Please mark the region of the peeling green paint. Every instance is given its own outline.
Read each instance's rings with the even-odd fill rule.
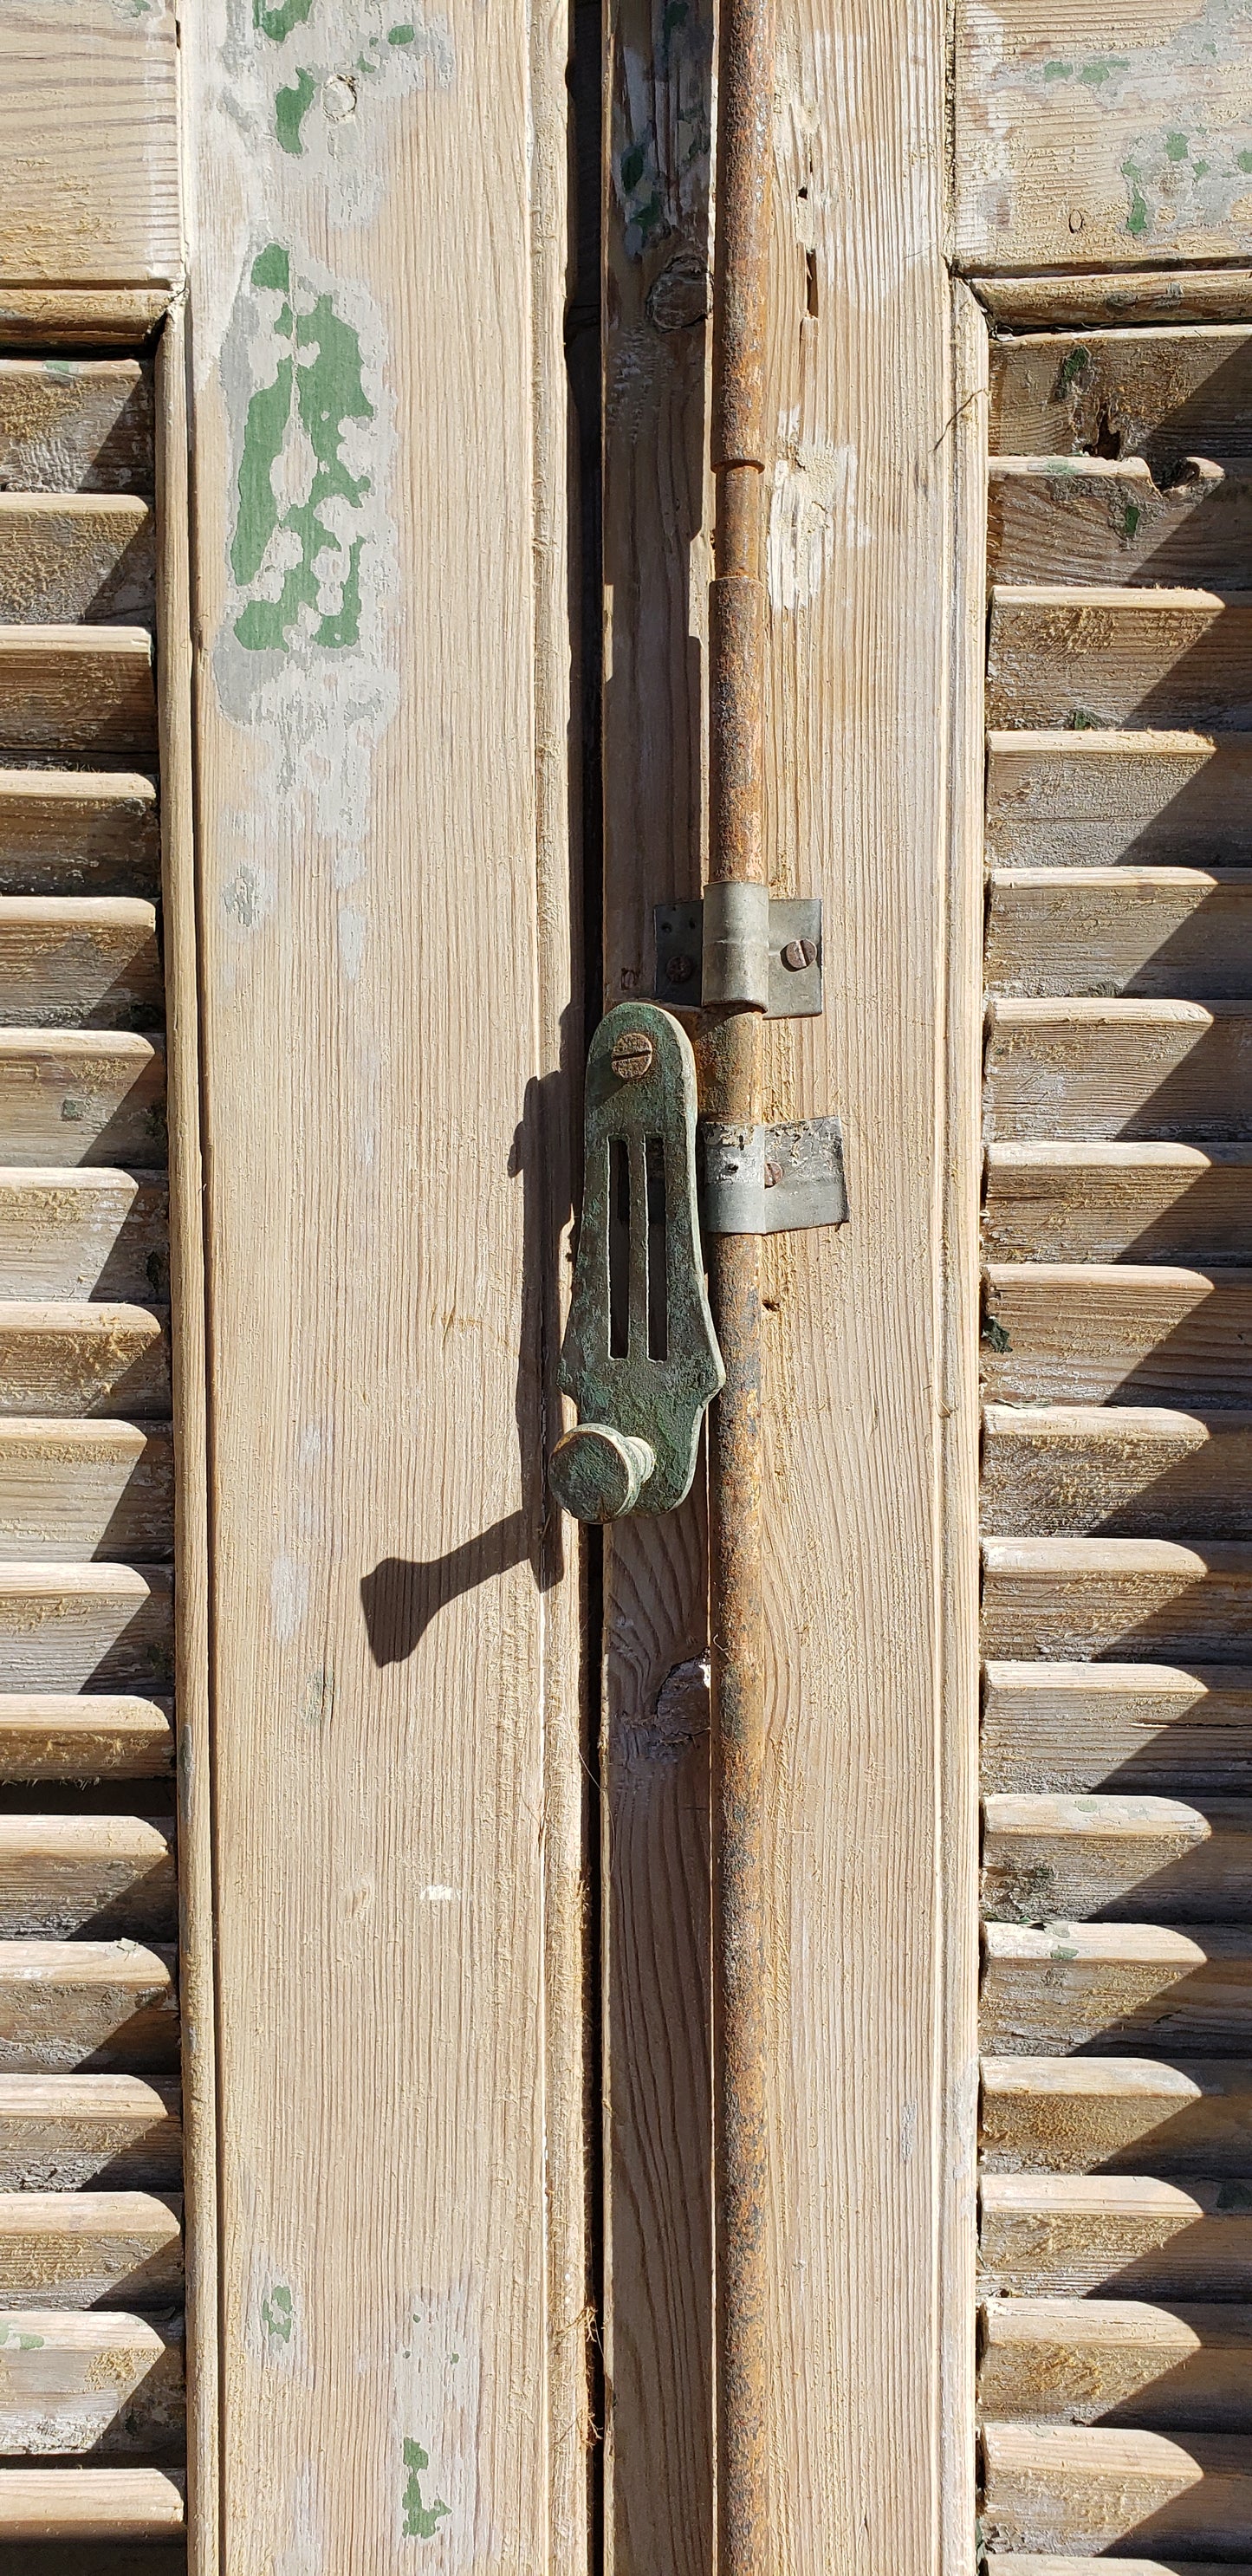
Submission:
[[[1140,184],[1141,174],[1139,166],[1132,162],[1122,164],[1122,174],[1131,189],[1131,203],[1127,221],[1127,231],[1134,237],[1142,236],[1148,229],[1148,207]]]
[[[275,96],[275,127],[278,143],[285,152],[295,155],[303,151],[301,126],[315,95],[315,83],[309,71],[297,66],[295,84],[277,89]]]
[[[1091,87],[1100,87],[1116,72],[1128,71],[1130,67],[1128,58],[1103,57],[1094,58],[1082,66],[1078,74],[1079,81]]]
[[[277,5],[267,5],[267,0],[254,0],[254,24],[258,31],[275,43],[283,43],[296,27],[307,22],[312,10],[313,0],[277,0]]]
[[[1165,138],[1165,149],[1168,160],[1177,163],[1187,160],[1189,152],[1189,145],[1187,136],[1179,132],[1168,132]]]
[[[450,2517],[451,2507],[436,2498],[428,2508],[424,2503],[421,2490],[421,2476],[429,2467],[429,2456],[419,2442],[406,2437],[403,2443],[403,2460],[408,2474],[402,2498],[404,2536],[428,2539],[436,2536],[440,2519]]]
[[[1058,373],[1055,398],[1062,399],[1073,388],[1082,384],[1091,366],[1090,352],[1084,347],[1078,346],[1068,353]]]
[[[1066,730],[1101,730],[1101,718],[1083,708],[1076,708],[1068,715]]]
[[[250,651],[286,650],[297,624],[315,618],[311,639],[333,651],[357,644],[361,617],[361,533],[337,529],[326,512],[358,512],[369,490],[369,478],[350,474],[343,455],[345,423],[375,418],[364,388],[358,333],[336,312],[331,294],[323,292],[295,318],[295,350],[308,355],[298,364],[294,352],[277,355],[273,379],[253,392],[248,407],[237,477],[238,507],[230,564],[239,589],[255,591],[234,621],[236,638]],[[275,489],[275,468],[293,443],[312,452],[313,468],[305,497],[283,509]],[[289,293],[290,261],[280,245],[270,244],[253,264],[252,282]],[[291,335],[292,312],[285,303],[271,328],[286,338]],[[338,582],[338,607],[320,605],[325,588]]]
[[[1238,169],[1245,174],[1252,173],[1252,151],[1242,150],[1236,156]]]
[[[21,2351],[43,2350],[46,2340],[38,2333],[25,2330],[15,2330],[0,2320],[0,2345],[15,2343],[17,2349]]]
[[[1043,73],[1045,81],[1073,77],[1074,65],[1058,60],[1050,60],[1044,64]]]
[[[1126,540],[1133,540],[1139,525],[1141,514],[1139,505],[1127,499],[1124,504],[1122,532]]]
[[[988,1314],[984,1317],[982,1329],[982,1341],[999,1355],[1011,1350],[1011,1342],[1008,1330],[996,1316]]]
[[[271,2340],[286,2346],[290,2343],[294,2322],[294,2303],[290,2286],[278,2281],[261,2301],[262,2321]]]
[[[405,47],[414,43],[416,36],[416,30],[412,22],[401,22],[388,29],[387,42],[394,47]]]

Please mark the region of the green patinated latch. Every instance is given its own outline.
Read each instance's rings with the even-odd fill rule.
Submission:
[[[684,1500],[692,1485],[701,1421],[725,1379],[706,1294],[698,1219],[695,1150],[697,1103],[695,1063],[690,1043],[678,1021],[652,1004],[623,1003],[608,1013],[591,1042],[586,1079],[584,1196],[572,1303],[560,1362],[560,1385],[578,1403],[579,1425],[555,1445],[550,1470],[553,1489],[565,1509],[584,1521],[603,1522],[632,1511],[662,1513]]]

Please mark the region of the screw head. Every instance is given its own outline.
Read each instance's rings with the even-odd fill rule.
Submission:
[[[816,942],[806,938],[789,941],[781,951],[782,962],[787,969],[794,972],[813,965],[817,957]]]
[[[626,1031],[618,1038],[613,1047],[610,1060],[613,1072],[621,1081],[639,1081],[646,1077],[653,1063],[654,1051],[652,1041],[643,1030]]]
[[[689,954],[682,953],[674,955],[669,961],[666,970],[668,982],[678,985],[684,985],[690,982],[694,974],[694,960]]]

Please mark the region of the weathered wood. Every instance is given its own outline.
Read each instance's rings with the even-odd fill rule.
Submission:
[[[985,1967],[980,2008],[984,2049],[1001,2054],[1061,2053],[1093,2045],[1247,2051],[1252,2045],[1252,1932],[1244,1925],[1159,1926],[1054,1922],[1043,1928],[991,1923],[985,1927]]]
[[[1252,1134],[1252,1007],[1242,1002],[1217,1003],[1207,1009],[1199,1003],[1137,1000],[999,1000],[990,1007],[986,1103],[989,1134],[997,1140],[1008,1138],[1090,1141],[1106,1138],[1233,1139]]]
[[[983,1640],[989,1658],[1016,1660],[1091,1658],[1218,1661],[1248,1659],[1252,1643],[1252,1544],[1209,1540],[1190,1547],[1158,1539],[1038,1538],[984,1541]]]
[[[1252,872],[1232,869],[1219,876],[1196,869],[1125,867],[1108,869],[1024,868],[994,871],[989,882],[985,970],[988,989],[1002,994],[1077,995],[1144,994],[1208,1000],[1252,993]]]
[[[131,2074],[95,2073],[86,2074],[0,2073],[0,2190],[71,2191],[93,2186],[177,2188],[181,2177],[182,2141],[178,2086],[156,2086]]]
[[[983,1358],[984,1382],[988,1397],[1021,1401],[1048,1399],[1089,1404],[1114,1397],[1123,1402],[1242,1405],[1252,1393],[1252,1272],[1232,1265],[1201,1271],[1160,1265],[1018,1262],[993,1265],[987,1276]]]
[[[69,622],[151,624],[154,612],[154,515],[150,505],[138,496],[83,493],[74,495],[0,493],[0,624],[56,624]]]
[[[1140,1261],[1252,1263],[1252,1155],[1246,1146],[1211,1145],[1205,1150],[1175,1143],[1057,1143],[1042,1138],[1030,1144],[991,1144],[986,1159],[983,1222],[984,1249],[989,1260],[1076,1260],[1104,1262],[1127,1257]]]
[[[1252,480],[1245,471],[1206,464],[1163,492],[1154,481],[1145,458],[993,458],[990,468],[988,570],[994,581],[1015,584],[1053,580],[1062,566],[1067,583],[1162,585],[1237,590],[1252,582]]]
[[[0,2535],[6,2543],[64,2537],[85,2539],[127,2537],[140,2542],[184,2529],[184,2483],[180,2475],[152,2468],[60,2469],[4,2468],[0,2470]]]
[[[992,347],[990,445],[1002,455],[1091,453],[1100,441],[1113,442],[1121,459],[1140,454],[1163,476],[1192,453],[1220,460],[1252,454],[1252,328],[1244,322],[1215,324],[1204,330],[1159,328],[1055,332],[1000,338]]]
[[[1013,2552],[1011,2556],[994,2549],[986,2554],[985,2563],[989,2576],[1109,2576],[1106,2559]],[[1116,2576],[1252,2576],[1252,2565],[1246,2562],[1198,2562],[1189,2556],[1185,2563],[1173,2557],[1168,2563],[1156,2557],[1127,2557],[1119,2553]],[[49,2576],[59,2576],[59,2571],[49,2571]],[[31,2571],[31,2576],[39,2576],[39,2571]]]
[[[50,895],[0,895],[0,1024],[15,1027],[37,1026],[155,1030],[164,1020],[163,980],[153,904],[136,898]]]
[[[137,773],[0,769],[0,892],[146,896],[157,891],[160,857],[155,781]]]
[[[0,1940],[0,2069],[9,2074],[116,2071],[168,2074],[177,2068],[179,2023],[172,1948],[149,1948],[129,1938],[113,1942],[33,1938]]]
[[[1036,1409],[990,1404],[984,1414],[982,1505],[984,1528],[997,1536],[1070,1534],[1169,1537],[1252,1538],[1252,1414],[1176,1412],[1137,1407],[1049,1404]]]
[[[1169,2060],[1007,2056],[983,2058],[981,2153],[986,2172],[1150,2172],[1166,2176],[1252,2174],[1252,2062],[1229,2058],[1209,2060],[1177,2056]]]
[[[169,1297],[169,1193],[165,1174],[85,1169],[0,1170],[0,1271],[11,1294],[26,1301],[79,1300],[94,1294],[125,1302]]]
[[[1252,723],[1252,600],[1239,591],[1129,589],[997,583],[992,592],[987,665],[987,721],[998,729],[1182,727],[1245,732]]]
[[[982,2183],[981,2281],[989,2294],[1023,2297],[1119,2295],[1135,2298],[1247,2300],[1252,2292],[1252,2183],[1230,2179],[1179,2183],[1135,2176],[987,2175]]]
[[[1139,268],[1125,273],[1061,271],[1032,275],[981,275],[972,282],[980,304],[996,325],[1011,331],[1075,329],[1114,324],[1123,329],[1137,323],[1226,322],[1231,314],[1252,309],[1252,269],[1235,266],[1187,269]]]
[[[176,2195],[118,2192],[0,2194],[0,2310],[43,2306],[74,2310],[93,2306],[159,2308],[178,2304],[182,2291],[181,2202]]]
[[[182,2320],[169,2322],[107,2311],[83,2314],[37,2309],[7,2313],[0,2321],[0,2453],[10,2456],[50,2454],[64,2458],[87,2451],[103,2458],[178,2453],[185,2429]]]
[[[221,2281],[223,2502],[230,2576],[258,2576],[295,2552],[399,2576],[425,2523],[450,2569],[495,2559],[511,2572],[587,2563],[587,2268],[568,2257],[585,2224],[586,2165],[567,2128],[585,2076],[580,1913],[569,1835],[580,1814],[577,1542],[553,1520],[544,1485],[571,1190],[569,1127],[583,1013],[571,976],[570,726],[565,397],[559,350],[566,289],[568,17],[539,8],[420,21],[408,46],[314,13],[287,42],[277,17],[211,1],[184,22],[183,72],[192,105],[197,788],[214,1436],[215,1780],[221,2076]],[[298,67],[317,66],[299,152],[273,139]],[[448,1163],[455,1136],[473,1140],[472,1214]],[[430,866],[401,863],[402,815],[419,815]],[[266,1224],[239,1225],[240,1208],[283,1209],[281,1260]],[[332,477],[331,543],[320,542],[320,475]],[[343,2082],[367,2026],[365,2080]],[[326,1228],[361,1256],[326,1261]],[[282,1028],[268,1066],[257,1039]]]
[[[1003,1662],[986,1667],[981,1747],[982,1782],[985,1793],[1108,1790],[1150,1794],[1207,1789],[1231,1792],[1252,1791],[1252,1670],[1223,1665],[1197,1666],[1194,1671],[1148,1664]]]
[[[168,288],[137,288],[21,286],[0,282],[0,338],[9,349],[69,350],[77,355],[84,347],[138,349],[146,343],[169,309]]]
[[[85,1415],[168,1418],[170,1408],[168,1310],[116,1303],[24,1302],[14,1299],[0,1303],[0,1412],[10,1416]]]
[[[998,1794],[985,1799],[983,1906],[988,1920],[1039,1926],[1054,1920],[1090,1918],[1153,1923],[1238,1921],[1252,1909],[1252,1802],[1206,1795],[1189,1802],[1164,1797],[1054,1794],[1040,1795]]]
[[[152,368],[134,359],[0,359],[0,489],[24,492],[89,490],[150,493],[153,486]]]
[[[151,636],[140,627],[23,626],[0,626],[0,747],[4,752],[114,754],[134,762],[150,761],[154,757],[156,719]]]
[[[0,1813],[0,1930],[7,1939],[64,1939],[79,1933],[101,1942],[118,1937],[169,1940],[176,1929],[174,1830],[168,1818],[137,1815],[87,1814],[30,1815]]]
[[[121,1422],[106,1427],[72,1419],[37,1422],[0,1421],[0,1560],[83,1559],[92,1556],[141,1562],[169,1557],[173,1548],[174,1458],[172,1431],[163,1426]],[[5,1737],[0,1715],[0,1748]]]
[[[1207,737],[1183,731],[1123,732],[1099,728],[1074,732],[1024,729],[990,734],[987,753],[986,834],[988,856],[996,866],[1103,866],[1115,864],[1247,865],[1252,856],[1252,741],[1239,735]]]
[[[0,262],[6,276],[22,283],[140,285],[178,282],[182,263],[179,176],[177,33],[174,8],[161,0],[137,15],[120,15],[104,0],[78,0],[68,15],[33,0],[9,0],[0,32]]]
[[[117,1033],[7,1031],[0,1027],[0,1125],[7,1163],[18,1168],[126,1164],[154,1167],[164,1165],[167,1152],[164,1048],[160,1039]]]
[[[168,1568],[150,1564],[142,1569],[113,1564],[54,1565],[38,1562],[0,1566],[0,1642],[5,1680],[13,1688],[38,1692],[164,1683],[170,1678],[172,1649],[171,1580]]]
[[[1045,2549],[1055,2544],[1081,2552],[1117,2551],[1130,2539],[1142,2549],[1187,2555],[1215,2551],[1227,2558],[1252,2552],[1252,2441],[1235,2435],[1198,2433],[1179,2443],[1162,2434],[1049,2426],[1012,2427],[996,2425],[986,2428],[984,2528],[988,2536],[1012,2549]]]
[[[1234,2304],[1165,2308],[1129,2299],[988,2299],[982,2309],[979,2402],[984,2421],[1023,2419],[1132,2425],[1149,2431],[1192,2426],[1205,2431],[1252,2432],[1252,2310]]]

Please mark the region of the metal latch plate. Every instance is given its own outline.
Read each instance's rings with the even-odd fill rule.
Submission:
[[[822,908],[820,898],[769,901],[769,1018],[820,1016],[823,1007],[822,962]],[[703,1007],[703,905],[702,901],[654,907],[656,957],[655,998],[675,1010],[694,1010]],[[806,943],[817,952],[811,962],[784,963],[784,951],[801,952]]]
[[[848,1219],[841,1125],[837,1116],[749,1129],[702,1119],[699,1131],[702,1168],[700,1190],[701,1220],[706,1233],[757,1234],[841,1225]]]

